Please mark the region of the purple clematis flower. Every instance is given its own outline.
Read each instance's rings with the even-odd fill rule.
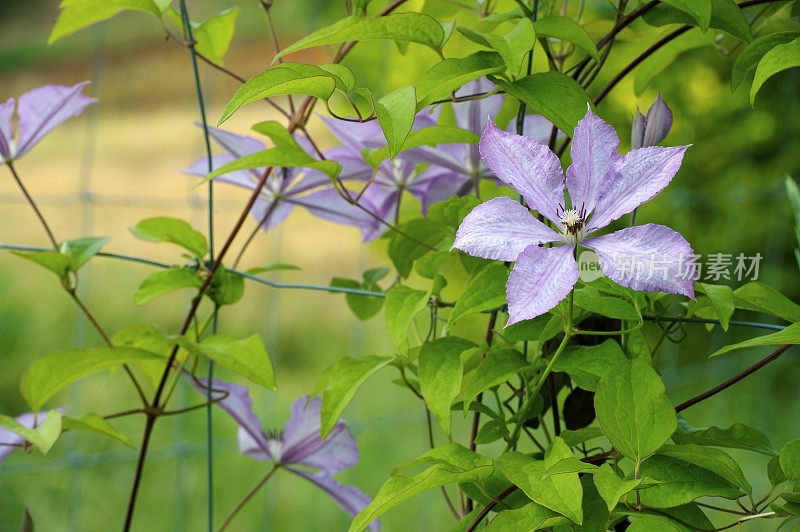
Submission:
[[[667,135],[671,128],[673,119],[671,111],[659,94],[655,101],[648,110],[646,118],[638,109],[633,119],[632,125],[631,144],[633,149],[643,147],[654,146],[660,143]]]
[[[327,438],[321,439],[321,399],[316,397],[310,399],[306,396],[296,399],[291,408],[291,415],[281,434],[276,432],[264,432],[260,421],[252,409],[252,400],[246,387],[237,384],[212,380],[213,394],[227,393],[226,397],[216,403],[239,424],[238,435],[240,451],[258,460],[269,461],[315,484],[331,496],[345,511],[354,516],[361,512],[371,501],[370,497],[354,487],[339,484],[332,475],[358,464],[359,457],[356,441],[342,419],[339,419]],[[189,378],[190,383],[202,393],[206,393],[207,380]],[[369,527],[375,532],[381,528],[376,519]]]
[[[453,196],[462,196],[477,192],[480,179],[496,179],[493,173],[481,159],[478,146],[473,144],[450,143],[434,146],[423,146],[411,148],[401,153],[399,158],[432,165],[429,173],[435,174],[428,179],[427,189],[424,194],[425,208],[430,204],[446,200]],[[500,93],[482,99],[453,103],[453,111],[458,127],[479,135],[484,131],[489,119],[494,120],[503,105],[504,97]],[[539,115],[527,115],[524,125],[524,135],[545,144],[549,141],[553,123]],[[463,85],[455,95],[462,96],[489,92],[496,87],[484,77]],[[516,124],[512,121],[508,128],[513,128]]]
[[[545,146],[533,139],[504,132],[489,122],[480,142],[480,155],[497,177],[519,192],[530,207],[552,222],[559,232],[541,222],[519,203],[507,197],[494,198],[476,207],[461,223],[453,247],[478,257],[515,262],[506,287],[510,324],[533,318],[550,310],[568,295],[580,276],[574,256],[578,243],[597,253],[602,271],[617,284],[637,290],[669,292],[693,297],[694,268],[692,248],[682,236],[668,227],[652,224],[631,227],[598,237],[586,237],[656,196],[668,185],[680,167],[687,146],[639,148],[621,157],[617,151],[619,141],[615,130],[589,110],[575,128],[571,150],[572,163],[566,173],[566,187],[573,207],[566,209],[564,193],[565,180],[558,157]],[[565,244],[548,248],[540,245],[553,242]],[[649,264],[649,270],[640,266]]]
[[[22,436],[0,426],[0,463],[16,448],[22,445],[27,440]],[[33,428],[37,418],[36,413],[32,412],[28,412],[15,418],[17,422],[28,428]],[[38,427],[47,419],[49,412],[40,412],[38,416]],[[67,408],[59,408],[58,411],[65,411]]]
[[[363,217],[352,221],[353,213],[327,193],[322,195],[306,194],[312,190],[330,184],[330,178],[322,172],[297,168],[286,168],[283,172],[271,172],[250,213],[266,232],[284,221],[294,207],[299,205],[308,208],[314,215],[335,221],[341,218],[361,227],[365,234],[370,234],[376,230],[376,222]],[[266,149],[266,145],[260,140],[209,126],[208,131],[211,138],[228,152],[211,157],[213,169],[240,158]],[[334,149],[331,158],[342,164],[342,171],[339,177],[343,180],[365,180],[373,173],[360,156],[356,161],[346,153],[341,155]],[[230,183],[252,190],[266,169],[262,167],[231,172],[217,177],[215,181]],[[208,161],[203,157],[183,171],[188,174],[204,177],[208,174]],[[313,149],[305,138],[299,135],[294,138],[308,152],[313,153]]]
[[[82,82],[70,87],[58,85],[46,85],[32,90],[19,97],[17,102],[13,97],[0,105],[0,162],[7,163],[19,158],[31,149],[54,128],[66,120],[81,113],[89,105],[98,101],[85,95],[80,92],[88,82]],[[13,119],[15,112],[18,120],[18,136],[13,134]]]

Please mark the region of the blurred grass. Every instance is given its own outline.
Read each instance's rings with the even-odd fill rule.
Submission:
[[[106,249],[181,264],[178,248],[139,242],[126,231],[141,218],[157,215],[178,216],[205,230],[204,190],[178,171],[203,154],[188,54],[173,43],[163,43],[160,28],[143,13],[129,13],[48,46],[44,44],[57,12],[54,1],[8,2],[0,24],[0,101],[45,83],[67,84],[92,78],[92,67],[102,63],[102,76],[92,89],[101,99],[94,124],[87,113],[62,125],[16,166],[62,240],[89,233],[114,237]],[[630,116],[637,105],[646,109],[659,89],[676,116],[668,144],[692,144],[680,173],[666,191],[640,210],[638,221],[668,224],[683,234],[698,253],[763,254],[761,278],[796,301],[800,297],[790,210],[781,185],[784,173],[799,174],[797,71],[786,72],[766,84],[752,111],[744,88],[732,94],[728,88],[731,59],[712,47],[687,52],[654,79],[640,99],[633,92],[634,75],[619,85],[599,108],[627,144]],[[279,392],[252,389],[256,409],[267,426],[282,427],[293,399],[310,391],[322,370],[343,355],[391,353],[381,316],[363,324],[353,319],[342,297],[317,292],[281,291],[248,283],[246,295],[236,308],[222,310],[220,329],[234,334],[260,331],[277,368]],[[47,458],[15,451],[0,467],[0,530],[14,529],[29,505],[39,530],[107,530],[121,523],[136,458],[135,451],[97,437],[67,433]],[[100,344],[50,275],[3,251],[0,260],[0,344],[5,369],[0,373],[0,413],[17,414],[26,409],[16,386],[26,367],[39,355],[75,345]],[[205,524],[205,414],[200,410],[184,417],[163,418],[158,424],[136,516],[135,530],[201,530]],[[398,375],[387,369],[364,387],[345,414],[361,448],[361,463],[339,477],[374,495],[393,466],[420,455],[427,447],[424,412],[415,397],[389,383]],[[244,259],[244,267],[287,261],[302,266],[302,272],[276,272],[273,279],[325,284],[334,276],[358,277],[365,268],[386,265],[381,242],[364,248],[353,228],[335,226],[297,210],[281,228],[258,238]],[[685,414],[693,425],[748,423],[772,435],[774,445],[799,436],[786,407],[796,403],[797,354],[791,352],[756,376]],[[168,332],[175,332],[188,305],[189,293],[167,295],[137,309],[131,302],[139,282],[153,268],[99,258],[83,273],[81,288],[102,324],[111,332],[138,323],[155,323]],[[314,486],[291,475],[280,473],[242,513],[231,530],[314,530],[323,523],[334,530],[345,530],[349,518]],[[682,343],[662,346],[661,367],[673,401],[679,402],[719,382],[758,359],[759,352],[747,351],[707,361],[706,355],[720,345],[754,335],[747,329],[701,335],[700,325],[685,325],[688,336]],[[407,83],[437,60],[431,51],[415,46],[403,57],[388,42],[356,47],[347,60],[359,82],[381,94]],[[215,515],[218,523],[267,468],[237,453],[234,424],[218,411],[215,415]],[[273,52],[257,1],[243,3],[227,66],[248,77],[268,67]],[[125,379],[102,374],[88,377],[51,403],[71,405],[76,413],[130,408],[134,397]],[[7,176],[0,179],[0,242],[46,245],[41,229]],[[340,2],[276,2],[274,12],[283,45],[344,14]],[[436,491],[408,502],[384,518],[385,530],[444,530],[453,523]],[[593,85],[593,93],[660,32],[638,24],[622,34],[606,70]],[[232,225],[247,191],[218,185],[216,231],[218,242]],[[212,123],[237,85],[204,67],[202,71]],[[254,103],[238,112],[226,126],[243,134],[253,122],[278,118],[267,106]],[[233,2],[208,0],[189,3],[194,19],[203,19]],[[143,420],[127,417],[116,424],[138,443]],[[466,319],[459,331],[481,337],[485,316]],[[298,54],[298,60],[319,63],[329,60],[326,48]],[[203,398],[182,386],[175,404],[193,404]],[[746,457],[746,472],[761,476],[765,463]],[[452,7],[442,2],[429,2],[441,18],[451,17]],[[328,146],[332,141],[316,119],[310,129]],[[457,56],[466,44],[456,33],[447,56]],[[753,523],[748,530],[772,530],[771,523]],[[599,22],[588,28],[599,35],[608,28]],[[591,9],[607,9],[605,2],[589,2]],[[446,298],[458,292],[454,282],[445,292]],[[648,325],[652,343],[660,331]],[[255,225],[251,219],[238,244]],[[89,195],[81,186],[90,178]]]

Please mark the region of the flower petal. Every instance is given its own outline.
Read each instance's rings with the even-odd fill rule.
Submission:
[[[0,427],[0,463],[17,447],[21,445],[26,441],[24,437],[10,430]],[[28,428],[33,428],[37,418],[36,413],[32,412],[28,412],[15,418],[17,422]],[[38,427],[47,419],[49,411],[47,412],[40,412],[38,416]],[[55,409],[62,412],[68,409],[65,407],[62,408]]]
[[[514,261],[527,248],[532,245],[558,241],[562,241],[562,236],[539,221],[520,203],[508,197],[497,197],[475,207],[464,219],[457,232],[456,238],[452,247],[478,257],[497,260]]]
[[[314,192],[298,198],[292,198],[292,202],[303,206],[316,216],[340,224],[357,226],[361,230],[363,241],[368,242],[377,238],[386,231],[386,226],[363,210],[351,204],[341,197],[336,190],[330,188]],[[380,217],[381,211],[381,206],[372,200],[373,194],[371,190],[380,188],[373,185],[369,187],[362,197],[360,203],[373,214]]]
[[[619,158],[617,150],[619,146],[619,139],[614,129],[594,114],[588,109],[585,117],[578,122],[574,132],[571,150],[572,163],[566,172],[566,184],[570,195],[572,207],[577,209],[583,206],[586,213],[591,213],[595,208],[604,176]]]
[[[12,155],[13,135],[12,119],[15,108],[15,99],[11,98],[0,105],[0,163],[10,159]]]
[[[523,135],[534,139],[543,144],[548,145],[552,131],[553,124],[543,116],[535,114],[526,115],[523,130]],[[509,125],[510,131],[516,131],[516,121],[512,120]],[[562,139],[567,135],[558,129],[556,139]]]
[[[296,400],[291,407],[291,415],[284,428],[283,443],[281,458],[282,464],[299,464],[319,469],[331,474],[358,464],[359,456],[356,441],[342,419],[339,419],[328,436],[323,440],[321,436],[321,398],[304,396]]]
[[[286,468],[290,471],[310,481],[322,489],[332,497],[346,512],[355,517],[371,503],[371,498],[362,492],[356,487],[339,484],[334,478],[324,471],[315,473],[293,468]],[[380,531],[380,522],[376,519],[369,524],[369,529],[374,532]]]
[[[210,126],[207,126],[208,133],[213,140],[237,159],[266,149],[266,145],[258,139],[252,137],[239,135],[228,131]],[[202,128],[202,123],[195,122],[196,125]]]
[[[509,277],[506,287],[509,318],[507,326],[520,321],[534,318],[550,310],[567,296],[579,277],[578,266],[573,256],[574,246],[566,245],[549,248],[530,245],[516,258],[516,263]]]
[[[605,275],[618,284],[636,290],[643,290],[651,292],[660,291],[685,295],[694,299],[694,290],[695,269],[693,251],[690,245],[680,234],[665,226],[654,224],[647,224],[623,229],[607,235],[585,239],[581,244],[597,252],[601,268]]]
[[[595,209],[595,213],[589,221],[587,233],[605,226],[653,198],[668,185],[681,166],[683,157],[688,146],[679,146],[675,147],[648,147],[632,150],[616,162],[601,184],[601,192]]]
[[[267,199],[259,196],[256,200],[250,213],[253,218],[260,224],[262,230],[268,231],[274,228],[286,219],[293,209],[294,204],[284,199]],[[275,207],[271,207],[274,203]]]
[[[478,135],[484,131],[489,120],[494,120],[504,101],[503,95],[496,94],[486,98],[457,103],[453,104],[453,113],[459,128],[466,129]],[[463,96],[488,92],[495,89],[495,85],[485,78],[479,78],[464,85],[457,91],[456,96]],[[469,161],[473,168],[478,166],[480,159],[478,147],[474,145],[468,145],[468,155]]]
[[[645,130],[643,136],[643,146],[654,146],[661,142],[668,134],[671,128],[673,120],[672,112],[658,93],[656,100],[649,109],[645,120],[646,124]]]
[[[54,128],[69,118],[79,115],[87,106],[97,101],[81,93],[82,89],[90,82],[82,82],[71,87],[56,85],[46,85],[32,90],[19,97],[17,112],[19,119],[19,138],[13,158],[18,158],[28,151]]]
[[[214,179],[215,182],[224,182],[244,187],[252,190],[255,184],[254,177],[254,171],[258,171],[259,178],[265,169],[261,169],[239,170],[221,175]],[[205,177],[209,174],[207,158],[202,157],[181,172],[183,173],[200,177]],[[234,160],[235,156],[225,153],[212,156],[212,169],[216,169]]]
[[[555,223],[559,223],[557,210],[564,200],[564,181],[559,158],[544,145],[533,139],[505,132],[489,121],[481,139],[479,147],[482,158],[497,177],[520,193],[530,208],[534,209]]]
[[[212,383],[212,399],[216,399],[227,393],[224,399],[219,400],[215,404],[232,417],[239,426],[238,435],[240,452],[259,460],[272,460],[267,440],[262,431],[262,425],[252,408],[252,401],[247,388],[236,383],[230,383],[214,379]],[[208,380],[185,374],[188,381],[198,392],[206,396]]]
[[[466,175],[443,168],[429,167],[416,178],[414,182],[408,189],[411,193],[421,201],[423,214],[427,213],[428,209],[432,204],[447,200],[454,196],[463,196],[475,190],[475,183]]]

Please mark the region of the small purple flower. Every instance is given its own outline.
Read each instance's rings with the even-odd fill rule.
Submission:
[[[20,96],[17,102],[13,97],[0,105],[0,162],[7,163],[19,158],[31,149],[54,128],[68,119],[79,114],[89,105],[98,101],[85,95],[80,92],[88,82],[82,82],[70,87],[58,85],[46,85],[32,90]],[[15,112],[18,120],[18,136],[13,135],[13,119]]]
[[[492,171],[485,165],[480,156],[478,146],[473,144],[450,143],[434,146],[422,146],[409,149],[401,153],[399,158],[432,165],[428,172],[433,175],[427,179],[427,188],[422,195],[424,211],[430,204],[446,200],[453,196],[462,196],[477,192],[480,180],[485,179],[496,179]],[[489,119],[494,120],[503,105],[504,97],[500,93],[482,99],[453,103],[453,111],[458,127],[479,135],[484,131]],[[552,130],[552,123],[540,115],[527,115],[524,125],[524,135],[547,144]],[[489,92],[496,87],[484,77],[464,85],[455,95],[462,96]],[[516,127],[516,123],[512,121],[510,128]]]
[[[16,448],[24,444],[26,439],[22,436],[0,426],[0,463]],[[35,428],[37,417],[36,413],[32,412],[28,412],[15,418],[20,424],[28,428]],[[47,419],[49,412],[39,412],[38,417],[38,427]],[[59,408],[58,411],[63,411],[67,408]]]
[[[638,107],[632,123],[631,144],[633,149],[657,145],[665,138],[670,131],[673,119],[671,111],[659,94],[655,101],[648,110],[646,117],[640,112]]]
[[[291,408],[291,415],[282,432],[264,432],[260,421],[252,409],[252,400],[246,387],[237,384],[212,380],[213,393],[227,392],[227,396],[216,403],[239,424],[238,435],[240,451],[258,460],[270,461],[287,470],[310,481],[325,491],[347,512],[354,516],[361,512],[371,501],[370,497],[354,487],[339,484],[332,475],[358,464],[359,456],[356,441],[342,419],[339,419],[327,438],[321,439],[321,399],[316,397],[310,399],[306,396],[296,399]],[[206,393],[207,380],[189,378],[190,383],[202,393]],[[370,525],[370,529],[376,532],[381,528],[377,520]]]
[[[520,193],[529,207],[548,219],[560,232],[555,231],[534,217],[527,208],[508,197],[497,197],[478,206],[461,222],[453,247],[478,257],[516,262],[506,287],[510,324],[533,318],[550,310],[568,295],[580,275],[574,255],[578,243],[596,252],[605,275],[618,284],[637,290],[670,292],[694,297],[692,249],[682,236],[668,227],[653,224],[631,227],[603,236],[586,237],[651,199],[667,186],[679,169],[687,146],[639,148],[621,157],[617,151],[619,140],[614,129],[588,110],[575,129],[571,151],[572,163],[566,173],[566,187],[573,207],[566,210],[564,192],[565,180],[558,157],[544,145],[533,139],[504,132],[489,122],[480,142],[480,155],[496,176]],[[658,264],[649,270],[637,266],[649,262]],[[566,244],[548,248],[540,245],[553,242]]]
[[[334,219],[338,216],[347,216],[349,209],[343,215],[341,205],[336,202],[325,202],[323,197],[306,194],[310,191],[330,183],[330,178],[322,172],[298,168],[287,168],[281,172],[273,171],[269,176],[251,211],[252,216],[260,223],[263,230],[267,231],[282,223],[296,205],[307,207],[314,214],[323,218]],[[211,138],[228,152],[212,156],[212,169],[218,168],[225,164],[240,158],[267,149],[261,140],[208,126],[208,131]],[[360,157],[355,161],[344,153],[334,159],[342,165],[342,171],[339,177],[343,180],[365,180],[371,175],[371,170]],[[229,183],[253,190],[266,169],[262,167],[231,172],[217,177],[216,181]],[[206,158],[202,158],[183,171],[188,174],[204,177],[208,174],[208,162]],[[313,153],[312,148],[304,138],[298,135],[295,140],[307,151]]]

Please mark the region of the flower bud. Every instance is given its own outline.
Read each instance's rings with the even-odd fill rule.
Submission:
[[[670,130],[672,123],[672,112],[659,94],[654,102],[648,110],[646,117],[642,115],[638,108],[632,124],[631,144],[633,148],[638,148],[657,145],[666,137]]]

